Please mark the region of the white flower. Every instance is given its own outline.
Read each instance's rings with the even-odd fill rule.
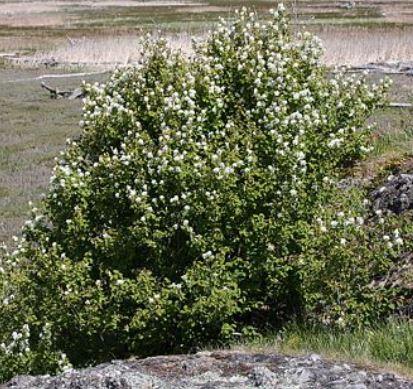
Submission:
[[[211,251],[209,251],[203,254],[202,255],[203,259],[206,259],[212,256],[213,255]]]
[[[395,244],[400,246],[403,245],[403,239],[399,237],[395,240]]]

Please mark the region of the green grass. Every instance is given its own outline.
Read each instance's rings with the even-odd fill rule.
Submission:
[[[29,209],[28,202],[38,200],[46,189],[55,157],[64,146],[66,138],[76,136],[79,132],[78,123],[81,117],[81,101],[61,99],[56,100],[50,99],[49,94],[40,87],[40,81],[36,80],[20,82],[13,82],[19,79],[30,79],[46,72],[39,70],[7,69],[0,69],[0,205],[0,242],[10,242],[12,235],[19,232]],[[70,89],[79,86],[82,78],[76,78],[51,79],[46,81],[52,85],[64,89]],[[106,76],[94,76],[87,79],[91,81],[102,79]]]
[[[397,155],[404,155],[413,151],[413,125],[406,128],[402,128],[395,132],[380,134],[378,139],[376,142],[373,156],[384,156],[382,155],[393,153]]]
[[[413,108],[395,108],[390,107],[379,110],[374,116],[373,120],[377,129],[374,138],[374,144],[375,148],[371,158],[382,157],[389,154],[392,154],[401,156],[406,154],[413,153],[413,124],[412,120],[413,112]],[[394,76],[395,84],[391,91],[390,100],[394,102],[403,102],[408,103],[413,101],[413,94],[411,89],[412,83],[408,81],[406,77],[398,78]]]
[[[253,351],[280,352],[288,354],[318,353],[327,358],[349,361],[367,366],[390,369],[407,376],[413,376],[413,323],[406,321],[391,321],[371,328],[351,331],[342,331],[327,329],[319,327],[303,327],[296,324],[286,328],[280,333],[233,346],[235,350],[239,348]]]

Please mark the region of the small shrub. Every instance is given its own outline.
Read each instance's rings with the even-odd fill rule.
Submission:
[[[334,203],[320,211],[315,227],[311,229],[305,238],[301,240],[302,251],[297,260],[301,267],[300,271],[303,302],[307,324],[336,326],[340,329],[347,328],[360,328],[373,326],[397,311],[398,306],[408,305],[412,296],[401,276],[390,281],[390,275],[398,272],[402,255],[413,251],[413,232],[409,216],[384,215],[381,211],[372,214],[366,191],[354,188],[343,193],[338,193]]]
[[[297,258],[313,261],[315,245],[311,246],[306,240],[320,211],[332,198],[332,180],[342,174],[342,168],[361,158],[367,152],[366,141],[369,130],[364,125],[365,120],[381,100],[388,84],[369,86],[364,78],[328,77],[319,60],[322,51],[318,41],[308,34],[292,37],[284,9],[280,7],[265,24],[254,14],[242,9],[234,22],[222,24],[204,43],[196,45],[194,58],[186,58],[179,53],[171,53],[163,41],[147,42],[145,59],[137,66],[115,71],[106,85],[86,85],[82,136],[76,141],[70,141],[55,169],[48,194],[41,210],[35,209],[16,251],[3,257],[2,296],[9,304],[0,304],[0,342],[8,339],[15,329],[28,324],[30,349],[44,356],[41,334],[47,322],[51,336],[47,347],[54,356],[63,351],[75,366],[134,354],[141,355],[192,350],[205,342],[225,342],[282,322],[302,312],[307,295],[303,296],[302,275],[311,276],[312,265],[306,269]],[[20,366],[12,371],[40,372],[57,370],[53,359],[52,364]],[[307,258],[302,256],[306,246],[312,249]],[[308,295],[315,295],[309,280]]]

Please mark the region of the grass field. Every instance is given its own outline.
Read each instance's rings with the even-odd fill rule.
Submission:
[[[60,150],[64,147],[65,139],[79,133],[78,122],[81,116],[81,101],[77,100],[50,99],[49,94],[40,88],[40,80],[34,79],[45,72],[41,70],[13,69],[2,69],[0,73],[0,210],[0,241],[9,241],[12,235],[19,232],[27,210],[29,200],[36,201],[45,190],[49,179],[54,160]],[[76,87],[85,77],[75,77],[71,78],[45,79],[50,83],[62,89]],[[104,79],[104,76],[86,77],[89,81]]]

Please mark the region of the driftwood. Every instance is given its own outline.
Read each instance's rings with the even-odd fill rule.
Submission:
[[[390,103],[386,106],[393,108],[413,108],[413,104],[409,103],[402,103],[392,102],[394,103]]]
[[[71,100],[78,98],[82,98],[84,97],[84,93],[81,88],[77,88],[71,91],[66,91],[62,90],[62,91],[57,88],[54,88],[48,85],[44,82],[41,83],[42,88],[43,88],[50,92],[50,96],[52,99],[63,98],[67,98]]]
[[[339,4],[339,8],[346,9],[350,10],[351,9],[355,8],[356,4],[355,5],[355,1],[348,1],[342,4]]]
[[[6,54],[0,56],[11,62],[18,65],[27,65],[34,66],[41,65],[47,68],[57,67],[84,66],[108,67],[113,68],[117,66],[121,66],[130,62],[120,61],[91,62],[89,61],[69,61],[59,62],[52,58],[38,59],[28,56],[18,56],[6,53]]]
[[[359,73],[364,72],[373,73],[377,73],[385,75],[398,74],[409,76],[413,76],[413,62],[399,62],[397,63],[372,63],[364,65],[351,67],[346,70],[347,73]]]
[[[378,107],[383,108],[391,108],[404,109],[408,109],[413,108],[413,104],[409,103],[399,102],[392,102],[384,104],[379,104]]]
[[[381,104],[377,105],[381,108],[391,108],[408,109],[413,108],[413,104],[409,103],[399,102],[389,102],[391,103]]]

